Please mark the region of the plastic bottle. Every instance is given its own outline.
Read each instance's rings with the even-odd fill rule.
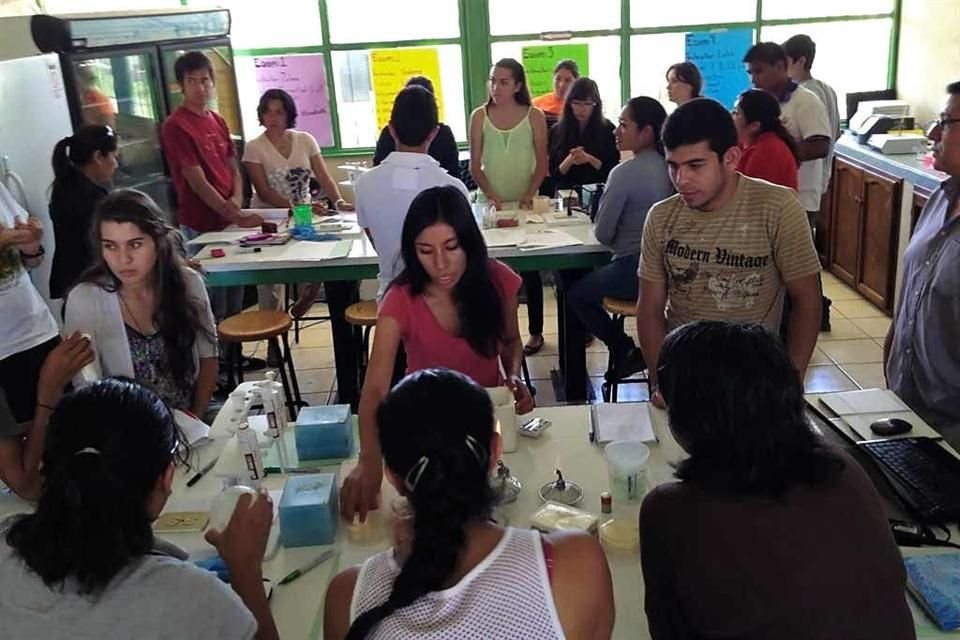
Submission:
[[[256,432],[250,428],[248,423],[245,422],[240,425],[236,435],[239,451],[242,459],[243,465],[247,471],[248,476],[251,486],[258,488],[265,475],[264,467],[258,443]]]

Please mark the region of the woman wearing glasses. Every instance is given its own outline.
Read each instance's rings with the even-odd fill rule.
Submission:
[[[610,172],[619,161],[620,155],[614,134],[614,125],[602,115],[602,103],[596,83],[588,77],[581,77],[574,81],[567,92],[560,119],[549,131],[549,172],[558,189],[575,188],[586,184],[605,183]]]
[[[43,489],[35,512],[0,521],[0,635],[5,638],[136,638],[147,640],[175,637],[273,640],[278,636],[262,584],[261,565],[274,511],[269,496],[242,496],[226,529],[206,534],[229,569],[230,587],[213,573],[194,566],[183,550],[154,538],[151,524],[164,509],[175,479],[175,459],[178,442],[172,414],[159,396],[134,381],[112,378],[90,384],[61,399],[51,417],[43,455]]]
[[[151,385],[172,408],[188,411],[202,418],[206,412],[215,386],[218,371],[216,329],[203,278],[186,264],[178,232],[166,224],[158,207],[146,194],[132,189],[122,189],[112,193],[100,203],[94,225],[94,245],[99,253],[95,264],[80,277],[80,283],[70,292],[65,305],[65,327],[68,332],[77,331],[91,335],[100,370],[104,376],[126,376]]]
[[[50,278],[50,296],[55,299],[64,297],[80,273],[94,262],[94,252],[88,240],[96,206],[108,194],[108,186],[117,167],[117,138],[112,128],[104,125],[82,125],[75,134],[58,141],[51,156],[54,175],[49,210],[54,227],[55,247]]]

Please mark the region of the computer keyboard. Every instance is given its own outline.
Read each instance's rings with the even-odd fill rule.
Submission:
[[[940,445],[939,440],[920,437],[859,442],[858,446],[865,451],[876,461],[883,472],[894,481],[893,485],[899,495],[921,520],[945,523],[960,520],[960,460]]]

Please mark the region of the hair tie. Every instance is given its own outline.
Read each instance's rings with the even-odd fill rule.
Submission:
[[[100,456],[101,452],[97,449],[93,447],[86,447],[75,452],[74,456],[79,456],[85,454]]]
[[[404,478],[404,485],[409,492],[411,493],[415,492],[416,487],[419,482],[429,463],[429,458],[426,456],[422,456],[413,466],[408,472]]]
[[[479,444],[477,440],[473,436],[468,434],[465,439],[465,443],[468,448],[481,466],[485,464],[487,460],[487,454]]]

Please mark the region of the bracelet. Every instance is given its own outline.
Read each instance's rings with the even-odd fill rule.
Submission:
[[[344,198],[340,197],[334,201],[334,205],[338,205],[338,204],[342,203],[346,204],[347,202]]]
[[[36,404],[39,407],[46,409],[50,411],[54,411],[54,407],[46,404],[39,401],[37,401]]]
[[[22,258],[31,259],[35,259],[41,257],[45,255],[45,249],[43,245],[40,245],[38,251],[32,254],[21,251],[20,250],[20,254]]]

